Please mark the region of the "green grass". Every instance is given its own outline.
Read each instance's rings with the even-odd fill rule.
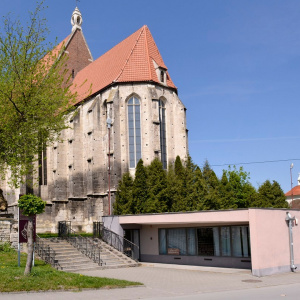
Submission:
[[[29,291],[63,290],[79,290],[89,288],[121,288],[133,285],[141,285],[141,283],[122,280],[96,277],[86,276],[80,274],[63,272],[64,271],[58,271],[40,260],[35,260],[35,265],[32,269],[32,273],[28,276],[23,275],[25,267],[27,255],[23,253],[21,255],[21,267],[18,267],[17,252],[6,247],[0,247],[0,292]]]

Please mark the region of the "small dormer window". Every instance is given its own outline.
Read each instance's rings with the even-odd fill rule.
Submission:
[[[73,68],[72,70],[72,78],[73,80],[75,76],[75,72]]]
[[[160,80],[163,84],[165,80],[164,79],[165,76],[163,75],[165,75],[163,70],[161,70],[160,73]]]

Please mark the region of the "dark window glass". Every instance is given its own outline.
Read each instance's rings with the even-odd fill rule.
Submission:
[[[197,229],[198,247],[198,255],[209,256],[214,256],[214,241],[213,228],[199,228]]]
[[[160,130],[160,144],[161,156],[161,160],[164,169],[167,169],[167,158],[166,139],[166,130],[165,109],[165,105],[163,101],[161,100],[159,100],[159,112]]]
[[[128,118],[129,140],[129,152],[130,164],[130,168],[135,168],[140,158],[141,160],[141,132],[140,127],[141,129],[140,118],[140,102],[138,98],[134,97],[133,97],[128,100]]]

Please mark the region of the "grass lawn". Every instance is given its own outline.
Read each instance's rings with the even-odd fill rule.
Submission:
[[[122,280],[85,276],[80,274],[63,272],[64,271],[58,271],[40,260],[35,260],[35,265],[32,269],[32,273],[28,276],[23,275],[25,267],[27,255],[22,253],[21,256],[21,267],[18,267],[17,252],[8,248],[0,245],[0,292],[27,291],[63,290],[71,289],[78,290],[89,288],[119,288],[134,285],[141,285],[141,283]]]

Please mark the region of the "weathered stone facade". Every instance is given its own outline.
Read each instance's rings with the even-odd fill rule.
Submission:
[[[17,249],[18,247],[18,226],[17,221],[11,218],[1,218],[0,216],[0,243],[10,243],[13,248]]]
[[[123,173],[128,171],[134,176],[135,169],[129,167],[129,133],[128,100],[133,97],[138,98],[140,110],[139,116],[141,143],[141,156],[146,166],[156,157],[161,158],[162,149],[161,122],[159,111],[159,103],[164,103],[165,115],[165,146],[167,163],[174,162],[177,155],[184,159],[188,154],[186,120],[186,109],[177,94],[177,90],[172,84],[162,61],[162,68],[151,57],[147,64],[157,73],[156,81],[146,80],[136,80],[119,82],[115,81],[95,92],[77,105],[75,113],[70,114],[68,120],[70,128],[63,131],[61,135],[61,141],[47,148],[44,159],[39,167],[42,180],[35,181],[38,187],[34,188],[34,193],[40,196],[47,201],[46,212],[37,218],[37,231],[57,231],[57,221],[71,221],[74,229],[91,232],[93,221],[100,221],[102,216],[109,214],[108,199],[108,166],[110,158],[110,187],[113,203],[115,191]],[[70,57],[68,61],[68,68],[76,74],[91,62],[91,57],[80,28],[76,28],[68,42],[65,51]],[[10,212],[16,211],[15,206],[20,190],[13,193],[4,183],[4,193],[8,199]],[[109,132],[107,124],[107,118],[112,119],[112,126],[110,130],[110,150],[109,147]],[[75,51],[75,44],[80,46],[80,52]],[[84,62],[80,64],[77,61],[79,56]],[[158,61],[162,58],[154,57]],[[96,72],[104,71],[100,69]],[[156,76],[154,72],[151,76]]]

